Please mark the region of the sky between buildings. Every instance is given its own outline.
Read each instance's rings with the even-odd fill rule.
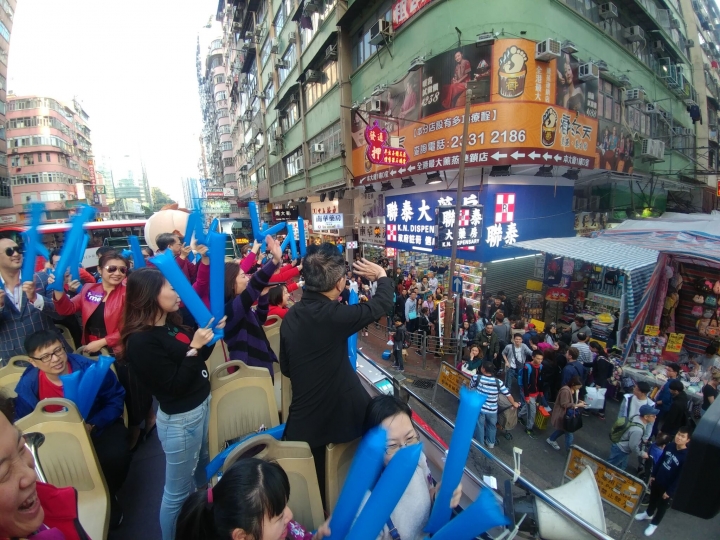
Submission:
[[[121,2],[105,0],[18,0],[13,24],[8,69],[8,90],[18,95],[39,95],[69,101],[76,95],[89,116],[94,154],[120,157],[130,154],[141,156],[145,163],[150,184],[160,188],[182,203],[181,177],[198,177],[199,137],[202,127],[195,65],[197,38],[200,34],[203,63],[207,46],[220,32],[218,23],[213,22],[218,0],[125,0]],[[212,16],[213,30],[204,28]]]

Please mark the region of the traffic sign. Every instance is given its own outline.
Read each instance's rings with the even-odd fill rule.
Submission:
[[[462,293],[463,285],[463,281],[461,277],[459,276],[455,276],[452,280],[452,292],[458,294]]]

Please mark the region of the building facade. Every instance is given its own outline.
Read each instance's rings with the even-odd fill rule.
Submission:
[[[215,43],[217,78],[225,61],[225,87],[213,87],[215,104],[227,105],[230,136],[218,158],[231,148],[240,205],[251,197],[272,207],[296,206],[308,220],[330,202],[346,207],[345,226],[338,236],[351,240],[352,228],[366,223],[363,201],[374,194],[420,193],[454,189],[464,146],[466,185],[566,185],[574,188],[570,208],[552,209],[558,202],[548,198],[546,212],[580,216],[577,234],[586,234],[581,217],[590,213],[594,228],[623,219],[656,215],[668,210],[707,212],[717,207],[717,63],[715,23],[719,12],[713,2],[682,0],[636,0],[614,3],[595,0],[512,0],[483,3],[481,15],[475,0],[247,0],[220,2],[217,18],[223,22],[223,36]],[[463,140],[467,82],[473,83],[467,142]],[[369,139],[375,122],[388,139],[377,144]],[[355,201],[347,210],[347,198]]]
[[[7,112],[7,69],[10,40],[16,3],[16,0],[0,0],[0,121],[0,223],[14,223],[18,217],[7,210],[13,207],[12,189],[8,165],[6,132]]]
[[[31,203],[37,201],[45,202],[48,220],[67,220],[73,213],[75,207],[81,204],[94,204],[93,198],[96,180],[92,158],[91,132],[88,126],[89,118],[79,102],[65,103],[50,97],[9,95],[7,106],[7,119],[5,127],[8,150],[8,163],[13,200],[13,207],[0,210],[0,214],[15,214],[19,222],[23,221]]]

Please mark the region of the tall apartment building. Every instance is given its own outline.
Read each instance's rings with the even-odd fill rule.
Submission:
[[[16,0],[0,0],[0,120],[0,223],[14,223],[17,218],[14,213],[3,212],[13,207],[12,191],[8,166],[6,133],[7,109],[7,67],[10,41]]]
[[[0,214],[16,213],[19,221],[23,221],[32,201],[43,201],[46,206],[48,220],[68,220],[73,209],[80,204],[93,204],[94,170],[88,162],[92,157],[91,133],[88,124],[89,118],[79,102],[65,103],[49,97],[12,95],[8,97],[6,130],[8,150],[8,161],[14,206],[6,210],[0,210]]]

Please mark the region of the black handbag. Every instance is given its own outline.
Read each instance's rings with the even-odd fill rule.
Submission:
[[[563,425],[564,431],[569,433],[573,433],[582,428],[583,424],[582,417],[580,410],[576,408],[569,407],[566,412],[563,421]]]

